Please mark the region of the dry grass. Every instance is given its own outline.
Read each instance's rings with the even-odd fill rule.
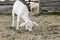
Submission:
[[[14,28],[11,28],[11,24],[12,24],[12,16],[11,15],[0,15],[0,40],[60,40],[60,16],[59,15],[41,15],[36,17],[36,16],[30,16],[31,20],[36,21],[39,24],[39,26],[33,28],[33,31],[32,32],[29,32],[25,30],[24,27],[22,27],[18,31],[15,30],[15,27]],[[16,19],[16,18],[15,18]],[[16,21],[16,20],[15,20]],[[21,21],[22,22],[22,21]],[[15,23],[16,23],[16,22]]]

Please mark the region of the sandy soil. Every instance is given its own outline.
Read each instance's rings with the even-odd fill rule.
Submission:
[[[26,31],[24,27],[21,27],[17,32],[15,29],[16,25],[15,26],[14,28],[11,27],[12,21],[12,16],[10,15],[0,15],[0,40],[60,40],[60,16],[58,15],[46,15],[34,16],[30,16],[30,19],[37,22],[39,25],[38,26],[34,26],[33,31],[31,32]],[[20,22],[20,23],[23,22],[22,18]],[[16,24],[16,20],[15,20],[15,24]],[[14,18],[16,19],[16,17]]]

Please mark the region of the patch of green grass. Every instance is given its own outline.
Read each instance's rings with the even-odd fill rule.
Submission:
[[[32,15],[34,16],[40,16],[40,13],[36,14]]]
[[[60,15],[60,12],[52,12],[50,13],[39,13],[42,15]]]

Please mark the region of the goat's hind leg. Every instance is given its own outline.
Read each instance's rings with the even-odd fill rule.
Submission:
[[[20,17],[21,16],[17,15],[17,23],[16,30],[19,30],[19,25]]]
[[[15,15],[15,14],[13,10],[12,11],[12,27],[14,27],[15,23],[14,25],[14,21],[15,17],[14,19]]]

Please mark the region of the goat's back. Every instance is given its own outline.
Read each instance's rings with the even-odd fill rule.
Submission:
[[[13,9],[15,13],[19,15],[20,14],[26,14],[24,13],[28,14],[28,9],[26,5],[19,1],[16,1],[13,6]]]

